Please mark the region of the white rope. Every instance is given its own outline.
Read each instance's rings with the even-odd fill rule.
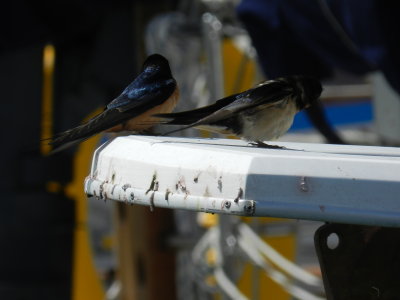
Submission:
[[[206,231],[194,247],[192,251],[192,258],[193,262],[198,263],[202,260],[207,249],[215,249],[216,253],[216,259],[214,271],[213,273],[215,277],[217,284],[222,291],[228,296],[232,299],[243,300],[248,300],[240,291],[235,285],[227,276],[222,267],[222,254],[220,245],[219,241],[220,237],[220,231],[219,227],[215,226]]]
[[[224,293],[232,299],[237,300],[248,300],[248,298],[244,296],[241,292],[231,280],[227,277],[225,273],[221,267],[217,267],[214,271],[214,275],[218,285]]]
[[[294,284],[292,279],[296,279],[301,282],[314,286],[322,288],[322,281],[317,277],[305,271],[281,255],[274,249],[260,238],[248,225],[241,223],[238,227],[239,232],[238,243],[239,246],[254,264],[263,269],[270,278],[277,283],[282,286],[284,290],[297,299],[304,300],[324,300],[325,298],[320,297]],[[232,299],[244,300],[248,299],[242,293],[228,277],[222,267],[223,263],[223,257],[220,245],[220,228],[216,226],[206,231],[192,250],[192,261],[198,263],[204,259],[204,253],[209,249],[214,249],[216,252],[216,258],[214,272],[215,278],[220,289],[228,296]],[[280,268],[283,272],[275,269],[271,263]]]
[[[238,227],[240,235],[248,241],[252,243],[263,255],[275,265],[288,274],[293,278],[308,285],[317,287],[322,288],[323,284],[320,278],[306,271],[289,260],[283,256],[277,251],[260,238],[247,224],[241,223]]]
[[[192,251],[192,259],[194,262],[198,262],[202,260],[203,254],[210,246],[213,240],[217,238],[216,235],[219,233],[216,231],[220,230],[215,226],[207,230],[199,240],[194,247]]]
[[[241,248],[253,262],[256,265],[263,269],[270,278],[277,283],[282,286],[284,290],[297,299],[306,300],[325,300],[325,298],[320,297],[313,294],[302,288],[292,284],[290,279],[281,272],[275,269],[265,261],[258,251],[253,248],[251,244],[242,237],[239,236],[238,243]]]

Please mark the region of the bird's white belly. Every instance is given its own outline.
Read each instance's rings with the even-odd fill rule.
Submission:
[[[242,138],[252,141],[257,141],[274,140],[285,134],[292,124],[294,117],[297,112],[297,109],[294,101],[288,101],[288,103],[281,103],[284,105],[274,106],[269,106],[251,115],[243,116],[243,127]]]

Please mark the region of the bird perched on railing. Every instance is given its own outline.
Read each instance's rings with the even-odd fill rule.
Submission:
[[[103,131],[112,132],[126,131],[141,132],[146,130],[156,124],[159,119],[153,114],[162,113],[168,113],[172,111],[178,102],[179,92],[177,84],[171,73],[168,60],[164,57],[158,54],[153,54],[148,57],[143,64],[142,71],[126,88],[122,93],[105,107],[104,111],[91,119],[87,123],[58,134],[51,138],[49,144],[54,147],[53,153],[61,150],[85,140],[90,137]]]
[[[289,76],[266,81],[249,90],[223,98],[210,105],[196,109],[177,113],[157,114],[154,116],[167,119],[170,119],[163,124],[172,125],[185,125],[184,127],[165,133],[168,134],[193,127],[223,134],[233,134],[248,141],[259,146],[275,148],[279,147],[266,144],[263,141],[276,139],[283,135],[292,125],[295,114],[301,110],[310,106],[317,101],[320,96],[322,89],[320,82],[312,77],[302,76]]]

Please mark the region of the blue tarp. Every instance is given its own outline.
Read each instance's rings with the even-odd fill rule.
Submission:
[[[237,12],[239,17],[247,29],[257,50],[262,68],[267,76],[274,77],[292,74],[307,74],[324,78],[329,77],[334,68],[339,68],[355,74],[363,74],[378,69],[382,71],[391,85],[400,93],[400,43],[399,34],[400,26],[399,9],[400,1],[359,0],[243,0],[238,7]]]

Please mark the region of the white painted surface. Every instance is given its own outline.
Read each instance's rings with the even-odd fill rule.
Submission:
[[[287,150],[266,149],[256,148],[238,140],[216,139],[197,139],[162,137],[131,136],[117,138],[97,151],[94,157],[92,172],[86,183],[86,193],[99,195],[108,188],[107,198],[121,201],[130,195],[122,188],[127,186],[138,195],[142,195],[142,199],[137,198],[134,203],[156,206],[226,213],[260,216],[269,216],[376,225],[400,226],[400,149],[384,147],[350,146],[318,144],[274,143],[287,147]],[[156,191],[149,189],[153,181],[157,181]],[[239,193],[239,189],[243,189],[243,198],[236,202]],[[112,188],[119,193],[118,197],[111,194]],[[169,202],[164,199],[169,190]]]

